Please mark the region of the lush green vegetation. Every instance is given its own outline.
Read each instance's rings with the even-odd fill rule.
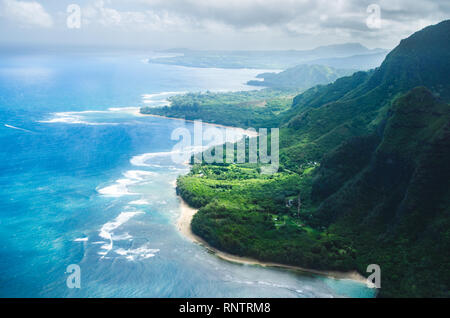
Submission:
[[[274,127],[278,125],[277,115],[291,107],[293,97],[301,90],[287,90],[264,89],[260,90],[244,91],[232,93],[216,93],[212,92],[198,93],[191,93],[169,97],[170,106],[158,108],[145,107],[141,109],[141,113],[157,115],[194,120],[201,119],[207,122],[231,126],[248,127]]]
[[[226,164],[194,165],[191,174],[178,178],[178,193],[193,206],[200,208],[192,223],[193,231],[216,247],[235,254],[319,269],[356,269],[364,274],[368,264],[379,264],[382,272],[382,287],[379,295],[387,297],[450,297],[450,291],[450,176],[450,53],[450,21],[445,21],[435,26],[428,27],[405,40],[387,56],[380,68],[369,72],[359,72],[328,85],[317,86],[295,97],[291,107],[280,112],[272,122],[280,125],[280,171],[273,175],[260,175],[258,166]]]
[[[247,84],[261,86],[269,86],[269,88],[258,90],[235,92],[220,92],[190,93],[169,97],[170,106],[160,107],[141,107],[141,113],[193,120],[201,119],[208,122],[231,126],[248,127],[277,127],[282,122],[280,114],[287,110],[291,107],[293,97],[309,88],[318,84],[328,84],[341,76],[354,73],[350,70],[339,70],[324,66],[316,65],[300,65],[277,74],[273,73],[264,73],[257,76],[265,81],[251,81]]]
[[[356,70],[344,69],[337,69],[322,65],[300,65],[293,67],[279,73],[262,73],[256,77],[264,80],[252,80],[247,82],[248,85],[269,87],[283,89],[298,89],[305,90],[313,86],[321,84],[327,84],[332,82],[341,77],[353,74]]]
[[[325,269],[331,268],[345,270],[355,268],[354,251],[349,241],[325,231],[318,231],[308,226],[298,212],[298,197],[301,188],[303,195],[308,196],[303,192],[311,186],[311,169],[305,169],[302,174],[283,172],[272,175],[261,175],[255,167],[249,167],[233,165],[195,165],[189,175],[178,178],[177,187],[180,195],[191,205],[201,209],[194,217],[192,224],[193,231],[206,240],[213,246],[225,251],[239,255],[251,256],[260,260],[273,261],[289,264]],[[308,201],[303,201],[299,210],[308,209]]]
[[[383,124],[384,129],[375,136],[361,137],[349,141],[324,158],[313,182],[312,200],[317,207],[314,223],[327,226],[332,232],[350,239],[358,251],[357,264],[361,271],[370,263],[379,263],[384,274],[382,296],[449,296],[450,274],[448,270],[450,263],[449,247],[450,243],[450,170],[447,163],[450,159],[450,105],[437,101],[428,90],[422,87],[416,89],[396,100]]]

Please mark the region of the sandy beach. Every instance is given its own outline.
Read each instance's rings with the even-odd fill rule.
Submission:
[[[233,255],[219,250],[211,246],[204,240],[193,233],[191,229],[191,222],[193,217],[198,210],[191,207],[179,196],[181,214],[176,225],[181,234],[193,242],[201,245],[218,257],[227,261],[249,265],[254,265],[266,267],[274,267],[287,269],[307,273],[321,275],[337,279],[347,279],[357,281],[366,284],[366,278],[357,272],[355,271],[348,272],[330,271],[326,271],[303,268],[301,267],[269,262],[262,262],[255,259]]]
[[[326,271],[310,269],[301,267],[282,264],[269,262],[262,262],[252,258],[242,257],[221,251],[211,246],[201,238],[193,233],[191,229],[191,222],[198,209],[192,208],[179,196],[177,196],[180,202],[180,209],[181,213],[179,218],[177,221],[176,226],[182,235],[194,243],[199,244],[218,257],[224,260],[241,264],[261,266],[264,267],[274,267],[287,269],[307,273],[325,276],[337,279],[347,279],[366,284],[367,283],[367,279],[356,271],[345,272],[335,271]],[[176,118],[150,114],[144,114],[142,115],[194,122],[192,120],[188,120],[181,118]],[[245,131],[245,129],[209,123],[202,123],[208,125],[217,126]],[[176,188],[176,179],[173,182],[173,187]],[[254,135],[250,137],[257,136],[257,133]]]

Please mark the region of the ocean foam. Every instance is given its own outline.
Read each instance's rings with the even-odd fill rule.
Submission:
[[[114,107],[112,108],[108,108],[108,110],[109,112],[122,113],[130,114],[136,116],[144,116],[144,115],[140,113],[140,107]]]
[[[102,122],[90,122],[86,120],[82,114],[93,113],[97,113],[100,111],[85,111],[81,112],[64,112],[52,113],[53,117],[52,119],[38,121],[38,122],[43,123],[59,123],[72,124],[95,125],[118,125],[118,123]]]
[[[128,190],[128,186],[136,184],[143,181],[147,181],[151,180],[147,177],[155,176],[155,173],[149,171],[139,170],[130,170],[123,173],[124,178],[116,180],[114,184],[105,187],[97,190],[101,195],[112,197],[119,197],[127,195],[139,195],[139,193],[133,193]]]
[[[156,174],[156,173],[148,171],[142,170],[129,170],[124,173],[125,178],[141,181],[145,179],[144,177],[155,176]]]
[[[127,232],[128,233],[124,233],[119,235],[112,235],[112,237],[113,241],[117,241],[130,240],[132,239],[132,236]]]
[[[147,259],[155,256],[155,254],[161,250],[157,249],[149,248],[147,244],[135,249],[130,249],[126,250],[122,248],[115,250],[115,253],[125,257],[127,260],[132,261],[144,259]]]
[[[148,205],[150,204],[147,200],[143,199],[138,199],[140,200],[135,200],[128,203],[128,204],[133,205]]]
[[[32,133],[33,133],[32,131],[22,128],[6,124],[4,124],[5,127],[18,130],[27,132]]]
[[[85,238],[78,238],[73,241],[75,242],[83,242],[88,241],[88,237],[83,237]]]
[[[87,115],[94,114],[114,114],[121,113],[136,116],[143,116],[140,112],[140,107],[113,107],[106,110],[90,110],[75,112],[58,112],[50,114],[54,117],[47,120],[42,120],[38,122],[45,123],[60,123],[73,124],[96,125],[119,125],[119,123],[111,122],[100,122],[90,121]]]
[[[97,190],[99,193],[105,196],[114,197],[120,197],[126,195],[137,195],[137,193],[132,193],[128,191],[128,186],[136,183],[135,181],[128,179],[117,179],[115,184]]]
[[[153,158],[167,158],[172,163],[177,163],[172,161],[172,156],[176,155],[181,157],[182,154],[189,154],[189,155],[194,153],[201,152],[207,148],[204,146],[192,146],[190,147],[186,147],[183,151],[179,150],[175,150],[166,152],[160,152],[146,153],[132,157],[130,160],[130,163],[135,166],[149,167],[153,167],[157,166],[162,167],[159,165],[146,162]],[[186,155],[186,157],[190,157],[188,156]]]
[[[175,95],[185,94],[188,92],[184,91],[179,91],[177,92],[173,91],[171,92],[165,92],[149,94],[142,94],[141,97],[145,99],[160,99],[164,97],[169,97]]]
[[[130,159],[130,163],[135,166],[139,166],[148,167],[155,166],[151,164],[148,164],[146,161],[152,158],[154,158],[160,156],[164,157],[165,156],[170,156],[171,153],[169,152],[160,152],[158,153],[146,153],[139,155],[137,155],[133,157]]]
[[[114,245],[114,241],[127,240],[132,240],[132,236],[127,232],[119,235],[115,235],[114,231],[135,216],[141,214],[145,213],[142,211],[125,211],[127,212],[122,212],[112,221],[108,222],[101,227],[100,231],[99,236],[110,242],[108,243],[104,241],[94,242],[99,244],[102,243],[101,249],[98,253],[102,259],[108,258],[105,256],[112,250]],[[119,255],[130,261],[135,261],[149,258],[154,257],[156,253],[160,251],[159,249],[150,248],[147,243],[137,248],[132,248],[128,249],[120,248],[115,249],[114,252]]]
[[[223,134],[224,139],[216,143],[208,143],[205,145],[196,145],[184,147],[183,149],[176,149],[171,151],[161,152],[146,153],[134,156],[130,159],[130,163],[135,166],[146,167],[161,167],[160,162],[156,163],[149,163],[148,161],[155,158],[166,158],[172,163],[181,164],[180,159],[188,159],[183,163],[187,163],[191,155],[197,153],[202,152],[213,146],[221,145],[226,142],[231,143],[237,142],[245,136],[254,137],[258,135],[256,131],[246,130],[239,128],[227,128],[226,133]],[[216,124],[203,124],[206,126],[213,126],[206,129],[218,129]]]
[[[115,230],[135,216],[141,214],[145,213],[142,211],[128,211],[124,212],[121,212],[113,221],[105,223],[100,230],[99,236],[110,242],[105,244],[101,246],[102,251],[98,252],[98,254],[104,256],[108,254],[108,252],[112,250],[113,246],[113,242],[115,237],[113,237],[113,231]]]
[[[143,103],[149,105],[147,106],[153,105],[156,107],[164,106],[168,106],[170,104],[167,98],[171,96],[183,94],[186,94],[186,92],[161,92],[163,93],[147,94],[143,94],[141,95],[142,101]]]

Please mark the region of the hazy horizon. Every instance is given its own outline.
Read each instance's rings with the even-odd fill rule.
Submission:
[[[135,47],[122,47],[111,45],[98,46],[82,45],[73,46],[55,45],[47,45],[43,46],[20,44],[0,44],[1,53],[15,53],[19,52],[40,53],[47,53],[51,52],[58,53],[92,53],[96,52],[101,53],[117,53],[126,52],[139,54],[140,53],[160,53],[169,52],[176,53],[184,51],[203,52],[201,51],[210,52],[218,51],[223,52],[272,52],[295,51],[299,52],[304,51],[308,51],[316,49],[337,46],[343,46],[351,44],[362,44],[358,42],[346,42],[344,43],[339,43],[326,45],[322,45],[306,49],[282,49],[278,48],[268,49],[234,49],[230,48],[220,49],[210,49],[178,47],[161,48]],[[395,47],[367,47],[363,45],[366,49],[375,51],[381,50],[390,51]]]
[[[34,1],[0,0],[0,48],[61,48],[129,50],[163,50],[175,48],[185,48],[197,50],[304,50],[332,44],[359,43],[371,49],[376,48],[392,49],[403,38],[426,26],[448,19],[450,15],[450,2],[443,0],[430,2],[425,0],[412,3],[405,0],[389,1],[364,1],[342,0],[331,3],[324,1],[295,0],[267,1],[262,0],[230,1],[178,0],[173,1],[141,0],[120,1],[116,0],[62,0]]]

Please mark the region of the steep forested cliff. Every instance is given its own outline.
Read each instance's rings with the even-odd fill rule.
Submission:
[[[379,264],[382,271],[382,287],[379,296],[450,296],[450,253],[450,96],[450,20],[423,29],[404,40],[387,56],[380,68],[338,79],[332,84],[314,87],[295,97],[291,107],[279,113],[273,121],[280,126],[280,154],[281,166],[278,173],[268,176],[258,174],[260,166],[230,164],[196,165],[190,174],[177,180],[179,193],[190,203],[200,208],[192,223],[193,231],[215,246],[233,253],[312,268],[345,270],[357,268],[363,274],[368,264]]]

